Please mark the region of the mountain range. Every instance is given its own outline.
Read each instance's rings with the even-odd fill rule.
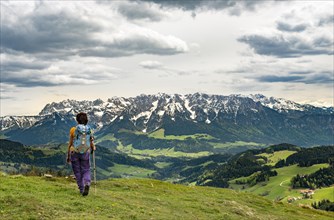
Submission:
[[[214,148],[215,143],[221,143],[241,141],[269,144],[285,142],[302,146],[334,144],[334,107],[318,107],[307,104],[302,104],[279,98],[269,97],[259,94],[246,96],[242,95],[211,95],[199,93],[184,95],[175,94],[171,95],[161,93],[154,95],[141,95],[129,98],[117,97],[110,98],[106,101],[99,99],[92,101],[65,100],[60,102],[47,104],[37,116],[5,116],[0,118],[1,136],[30,145],[52,143],[66,143],[69,129],[76,124],[75,115],[79,112],[88,112],[90,123],[95,131],[97,137],[101,138],[113,136],[113,138],[103,142],[109,146],[117,145],[120,141],[124,146],[130,144],[135,148],[167,148],[171,146],[193,146],[210,150]],[[189,135],[183,142],[152,138],[148,135],[159,130],[164,130],[164,136],[173,135],[177,136],[184,135]],[[193,138],[192,136],[196,134],[206,134],[209,138]]]

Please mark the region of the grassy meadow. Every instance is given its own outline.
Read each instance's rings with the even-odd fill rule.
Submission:
[[[8,176],[1,175],[0,180],[0,219],[169,219],[239,219],[275,220],[298,219],[302,220],[315,219],[334,219],[334,213],[316,210],[306,207],[299,207],[272,201],[249,193],[239,192],[227,189],[178,185],[150,179],[111,179],[97,182],[96,192],[93,185],[90,193],[86,198],[80,195],[73,180],[62,178],[47,179],[42,177]]]
[[[184,140],[188,138],[197,139],[207,139],[205,140],[216,139],[210,135],[206,134],[202,134],[186,135],[165,135],[165,131],[164,129],[160,129],[158,130],[153,132],[149,134],[148,133],[148,137],[159,139],[176,140]]]
[[[250,192],[258,195],[262,195],[267,198],[271,200],[280,200],[286,202],[289,197],[301,197],[300,190],[302,189],[291,189],[290,184],[291,178],[297,174],[310,174],[322,168],[328,167],[328,164],[317,164],[310,167],[299,167],[295,165],[275,169],[279,175],[270,177],[269,181],[265,182],[261,182],[253,186],[249,187],[245,185],[245,190],[242,185],[235,184],[235,180],[246,178],[248,177],[244,177],[240,178],[230,181],[230,185],[233,189]],[[299,204],[306,204],[310,205],[312,202],[330,198],[334,199],[334,187],[328,187],[330,188],[317,189],[312,199],[306,199],[298,200],[294,203]]]
[[[147,149],[137,149],[132,147],[132,145],[122,146],[124,145],[119,145],[116,149],[130,156],[140,159],[148,158],[160,156],[173,157],[181,157],[196,158],[198,157],[210,155],[211,153],[207,151],[204,151],[196,153],[191,153],[179,151],[175,151],[175,149],[173,148],[167,148]]]
[[[281,151],[276,151],[272,153],[264,153],[256,155],[259,156],[266,157],[268,160],[268,162],[264,165],[273,166],[280,160],[285,159],[289,156],[297,152],[295,151],[283,150]]]
[[[239,141],[233,142],[219,143],[221,142],[214,142],[217,140],[213,136],[206,134],[180,135],[165,135],[165,129],[160,129],[151,133],[146,133],[138,131],[132,131],[124,129],[121,129],[120,132],[125,133],[129,133],[139,135],[144,135],[150,138],[161,140],[168,140],[185,141],[190,139],[194,140],[198,140],[205,141],[210,148],[212,148],[213,152],[205,150],[198,152],[185,152],[176,150],[173,147],[169,148],[165,148],[158,146],[154,149],[140,149],[134,148],[131,144],[127,145],[123,145],[115,136],[111,134],[105,135],[97,139],[97,144],[101,143],[104,141],[111,141],[118,144],[115,148],[117,151],[125,153],[136,158],[141,159],[163,156],[170,157],[178,157],[195,158],[204,156],[208,156],[214,152],[219,153],[236,153],[244,150],[251,149],[256,149],[263,148],[267,145],[259,143]]]

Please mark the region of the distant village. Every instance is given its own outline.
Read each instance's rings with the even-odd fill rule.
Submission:
[[[307,189],[303,189],[305,190],[300,190],[300,194],[303,196],[295,197],[290,197],[287,199],[288,203],[291,203],[297,200],[306,199],[312,199],[313,195],[315,194],[315,190]]]

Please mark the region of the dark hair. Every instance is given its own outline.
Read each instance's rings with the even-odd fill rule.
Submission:
[[[80,124],[82,124],[87,125],[88,121],[88,118],[86,113],[81,112],[79,113],[78,113],[76,117],[76,121]]]

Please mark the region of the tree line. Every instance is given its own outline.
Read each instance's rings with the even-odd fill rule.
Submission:
[[[329,201],[331,200],[325,199],[320,201],[318,202],[319,203],[315,202],[311,204],[313,208],[318,209],[329,211],[330,211],[334,212],[334,202]]]
[[[314,173],[307,175],[302,175],[298,174],[291,179],[291,183],[293,188],[308,188],[312,189],[324,187],[328,187],[334,184],[334,167],[331,166],[327,168],[323,168],[319,170]]]
[[[226,163],[221,165],[214,170],[210,170],[205,173],[201,176],[197,182],[198,186],[199,185],[213,186],[226,188],[230,186],[229,185],[228,181],[232,179],[236,179],[236,178],[249,176],[257,172],[260,174],[255,175],[255,179],[252,180],[252,182],[259,182],[268,180],[270,176],[278,175],[277,173],[271,170],[271,166],[264,165],[259,161],[259,157],[255,155],[253,151],[249,150],[249,151],[244,152],[233,157]]]
[[[307,167],[311,166],[315,164],[325,163],[329,163],[334,157],[334,145],[330,145],[332,146],[322,146],[310,148],[305,148],[298,152],[287,157],[284,165],[287,166],[295,164],[297,164],[301,167]]]

